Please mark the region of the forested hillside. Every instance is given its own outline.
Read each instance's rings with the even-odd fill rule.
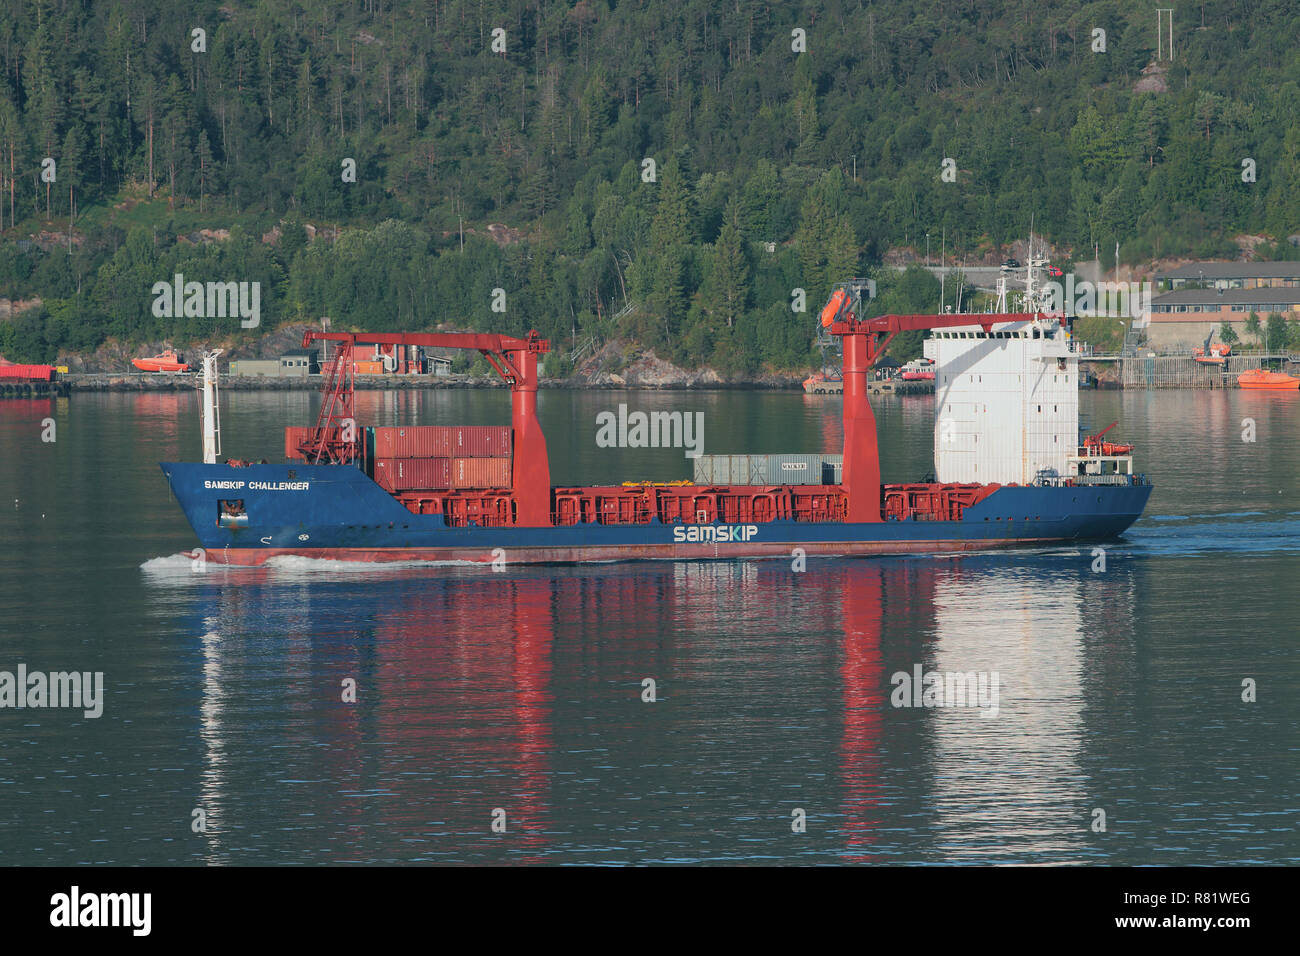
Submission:
[[[1177,255],[1235,255],[1237,233],[1269,235],[1268,256],[1295,252],[1285,237],[1300,231],[1300,7],[1291,0],[1226,0],[1176,6],[1173,59],[1142,75],[1156,57],[1155,8],[1144,2],[901,0],[880,3],[677,0],[538,2],[531,0],[224,0],[5,0],[0,22],[0,297],[43,301],[0,321],[0,352],[17,361],[92,349],[105,339],[192,341],[243,334],[236,319],[155,317],[151,287],[162,279],[262,283],[261,329],[329,315],[337,327],[420,330],[441,324],[519,332],[535,327],[558,343],[621,337],[687,366],[709,364],[733,375],[808,363],[812,316],[834,280],[877,269],[888,248],[940,246],[970,261],[1034,230],[1085,258],[1119,244],[1125,262]],[[893,282],[894,307],[934,308],[937,285]],[[791,311],[793,289],[806,289],[809,313]],[[1243,159],[1253,160],[1255,182],[1243,181]]]

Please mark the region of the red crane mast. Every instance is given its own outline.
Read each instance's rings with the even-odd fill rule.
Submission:
[[[324,397],[316,427],[307,450],[309,460],[317,462],[350,462],[356,454],[356,439],[347,440],[348,422],[355,429],[353,413],[354,383],[352,351],[357,345],[393,345],[477,350],[484,356],[511,389],[513,442],[512,486],[515,505],[515,523],[522,526],[548,526],[550,522],[550,473],[546,441],[537,417],[538,356],[550,351],[550,343],[531,330],[525,339],[490,333],[403,333],[331,332],[307,330],[303,338],[303,348],[318,340],[340,343],[324,376]]]
[[[1064,326],[1067,320],[1062,313],[892,314],[865,319],[857,318],[853,307],[861,307],[861,299],[853,294],[842,296],[837,294],[823,311],[821,321],[831,334],[843,339],[843,411],[844,445],[843,486],[847,499],[846,520],[850,522],[882,522],[880,464],[876,423],[867,396],[867,374],[895,335],[903,331],[957,327],[977,325],[987,334],[995,323],[1018,322],[1038,319],[1057,320]]]

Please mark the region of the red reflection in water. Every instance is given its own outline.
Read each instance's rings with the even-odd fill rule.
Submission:
[[[146,426],[154,434],[170,439],[178,437],[184,428],[186,434],[198,434],[195,396],[187,391],[177,392],[143,392],[130,396],[131,408],[130,418],[139,425]]]
[[[843,658],[841,669],[844,710],[844,724],[840,749],[841,771],[847,848],[852,852],[845,859],[855,862],[877,862],[880,856],[872,852],[882,815],[881,753],[882,719],[892,688],[885,670],[881,645],[887,603],[891,620],[917,620],[915,614],[932,615],[936,585],[936,568],[921,563],[883,564],[849,560],[836,581],[842,596]]]
[[[869,851],[876,841],[876,831],[880,824],[880,774],[881,696],[885,681],[880,644],[884,574],[878,565],[850,561],[841,577],[843,645],[842,677],[844,712],[844,724],[841,742],[841,773],[847,847],[853,852],[847,859],[857,862],[874,862],[878,857]]]
[[[554,590],[558,583],[547,579],[493,579],[457,581],[455,588],[430,589],[379,612],[377,624],[378,688],[385,699],[378,712],[380,737],[385,743],[385,761],[391,766],[419,770],[432,764],[444,769],[438,776],[454,775],[473,782],[456,805],[429,808],[435,818],[461,832],[488,834],[494,808],[504,809],[509,845],[535,851],[527,860],[536,860],[549,842],[549,780],[552,743],[551,709],[554,698],[551,690]],[[398,813],[406,818],[411,808],[428,802],[429,781],[393,774],[399,781]],[[424,699],[437,699],[436,713],[420,706]],[[461,719],[447,721],[449,710]]]
[[[51,415],[55,407],[56,398],[26,398],[16,399],[8,398],[0,399],[0,416],[7,420],[16,421],[39,420]]]

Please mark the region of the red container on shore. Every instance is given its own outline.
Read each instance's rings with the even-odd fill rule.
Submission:
[[[511,430],[509,426],[403,426],[401,427],[374,427],[375,458],[492,457],[509,457],[511,453]]]
[[[508,488],[511,484],[511,472],[512,458],[498,458],[474,457],[462,458],[458,457],[450,460],[451,487],[459,489]]]
[[[451,460],[447,458],[381,459],[377,458],[375,462],[374,478],[379,485],[390,492],[412,490],[442,489],[450,487]]]
[[[0,366],[0,378],[43,381],[52,381],[54,376],[54,366],[45,365],[16,364]]]

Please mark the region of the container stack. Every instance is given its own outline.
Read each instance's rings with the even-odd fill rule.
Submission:
[[[842,480],[842,455],[809,454],[805,455],[777,454],[773,455],[703,455],[694,459],[694,483],[708,485],[819,485],[840,484]]]
[[[373,443],[374,480],[389,492],[438,489],[493,489],[510,487],[512,475],[511,427],[507,426],[405,426],[401,427],[378,427],[367,430]]]

